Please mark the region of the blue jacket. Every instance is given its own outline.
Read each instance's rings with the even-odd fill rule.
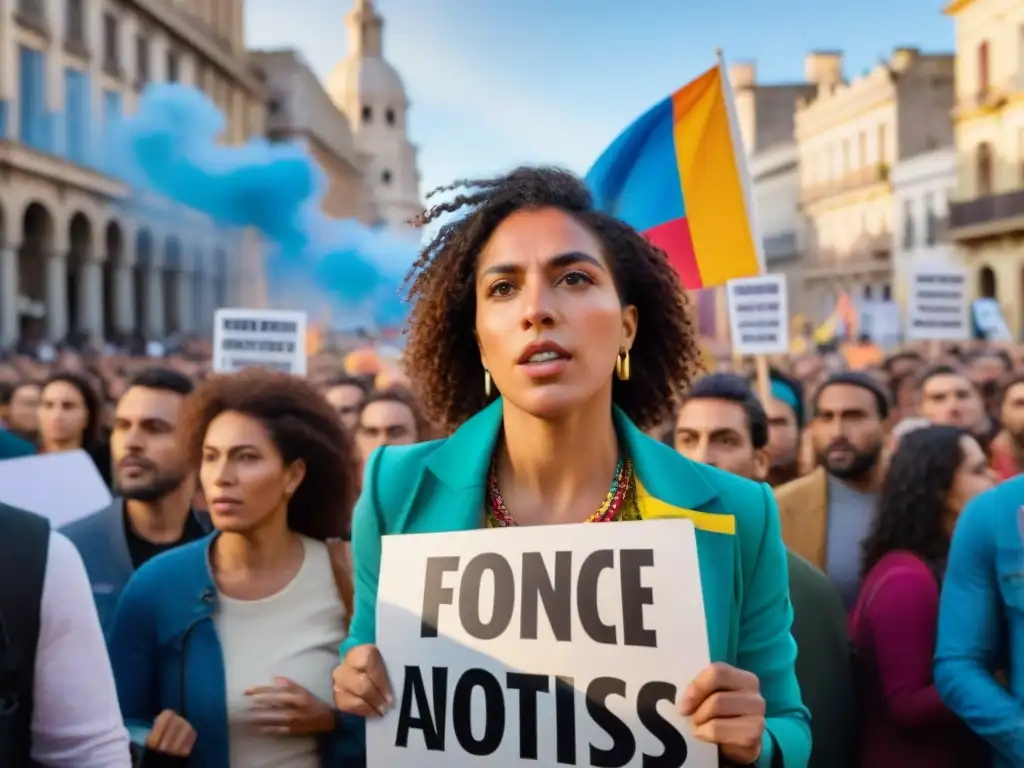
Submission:
[[[104,634],[109,634],[118,598],[135,571],[128,547],[124,503],[123,499],[115,498],[110,505],[89,516],[69,524],[60,530],[76,545],[86,567]],[[210,529],[208,517],[197,515],[200,524],[205,531]]]
[[[212,615],[217,611],[217,592],[208,565],[208,551],[216,533],[153,558],[134,574],[123,591],[116,610],[108,642],[122,713],[132,734],[145,732],[159,713],[168,708],[186,717],[198,735],[189,763],[190,768],[227,768],[230,764],[224,662]],[[364,722],[358,718],[340,717],[337,729],[323,740],[323,768],[365,768]]]
[[[786,559],[774,497],[768,487],[690,460],[644,434],[617,408],[614,420],[619,437],[633,462],[641,517],[648,519],[688,517],[695,524],[700,571],[711,657],[757,674],[768,709],[761,764],[771,767],[778,748],[785,768],[805,768],[811,748],[808,710],[803,706],[795,673],[796,646],[790,632],[792,620]],[[341,650],[376,640],[376,606],[382,535],[473,530],[482,525],[487,472],[502,423],[501,398],[468,421],[449,438],[417,445],[381,448],[370,457],[353,524],[352,546],[355,563],[355,604],[350,633]]]
[[[1024,765],[1024,540],[1024,476],[1017,476],[976,497],[964,508],[955,528],[941,594],[934,676],[935,684],[945,703],[994,749],[994,768],[1008,768]],[[992,674],[1007,659],[1009,691],[999,684]]]
[[[36,447],[31,443],[27,441],[7,430],[0,428],[0,460],[17,458],[34,455],[36,452]]]

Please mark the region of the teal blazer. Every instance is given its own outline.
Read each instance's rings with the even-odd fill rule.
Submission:
[[[774,496],[768,487],[690,460],[640,431],[617,407],[614,415],[617,433],[634,465],[640,511],[643,519],[686,518],[694,521],[711,658],[757,674],[767,707],[767,731],[760,765],[767,767],[806,768],[811,750],[809,715],[802,702],[795,672],[796,646],[791,634],[792,610],[789,598],[787,563]],[[382,535],[472,530],[482,527],[487,473],[503,420],[500,398],[465,423],[448,439],[378,450],[368,459],[362,494],[356,507],[351,533],[355,569],[355,603],[349,636],[341,648],[342,655],[351,647],[376,641],[376,607]]]

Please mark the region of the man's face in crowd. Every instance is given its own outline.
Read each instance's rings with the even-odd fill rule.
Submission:
[[[1009,387],[1002,402],[1000,419],[1003,426],[1019,445],[1024,445],[1024,383],[1016,383]]]
[[[338,413],[343,423],[349,430],[353,431],[357,428],[359,421],[359,411],[365,398],[363,390],[357,386],[349,384],[343,384],[330,387],[325,394],[327,401]]]
[[[38,410],[40,394],[40,387],[35,384],[24,384],[16,388],[12,395],[8,411],[7,420],[10,427],[15,430],[24,433],[34,433],[38,428]]]
[[[875,468],[883,447],[885,436],[885,426],[874,393],[857,385],[836,383],[826,386],[818,395],[816,412],[810,430],[813,447],[819,463],[830,474],[840,479],[857,481],[866,479]]]
[[[772,467],[787,467],[796,465],[800,444],[800,431],[797,421],[796,415],[791,407],[782,401],[770,398],[765,406],[768,418],[769,428],[769,441],[768,446]]]
[[[767,448],[755,449],[751,441],[750,426],[746,412],[740,404],[729,400],[706,398],[696,398],[686,402],[680,410],[676,420],[675,441],[676,450],[691,460],[713,466],[747,478],[762,480],[767,476],[769,465]]]
[[[417,427],[413,411],[405,403],[389,400],[380,400],[369,403],[358,417],[358,425],[356,439],[362,460],[365,462],[376,448],[388,445],[407,445],[418,441]]]
[[[1004,362],[1000,358],[993,356],[975,358],[969,365],[967,371],[967,376],[986,402],[987,406],[999,407],[996,401],[998,395],[999,381],[1007,372]]]
[[[187,475],[183,464],[175,432],[184,397],[174,392],[142,387],[130,387],[119,401],[116,408],[110,442],[117,490],[124,498],[145,501],[155,501],[179,487]]]
[[[919,413],[934,424],[956,426],[975,432],[983,427],[985,416],[984,404],[978,391],[966,377],[958,373],[934,375],[926,380],[921,390]]]

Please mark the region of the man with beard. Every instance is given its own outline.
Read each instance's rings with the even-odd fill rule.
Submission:
[[[881,456],[886,439],[890,405],[886,392],[874,378],[863,373],[844,372],[831,375],[819,389],[813,403],[813,415],[809,430],[819,466],[815,471],[776,489],[783,539],[788,547],[825,572],[839,591],[848,610],[855,603],[860,583],[860,544],[870,530],[882,468]]]
[[[192,391],[193,383],[182,374],[167,368],[151,368],[140,373],[131,382],[116,406],[111,442],[117,496],[110,506],[65,528],[63,532],[76,544],[85,563],[103,628],[108,631],[119,595],[134,571],[151,558],[176,546],[203,537],[208,529],[208,520],[194,513],[191,504],[195,491],[194,474],[183,467],[175,432],[184,398]]]

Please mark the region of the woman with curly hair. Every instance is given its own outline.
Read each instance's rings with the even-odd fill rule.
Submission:
[[[343,662],[335,672],[335,700],[341,710],[368,717],[380,716],[393,700],[384,664],[376,648],[375,620],[382,535],[674,517],[691,519],[695,523],[712,666],[683,686],[682,711],[691,717],[696,738],[720,745],[721,756],[735,765],[805,765],[810,751],[808,717],[796,683],[785,555],[773,496],[767,487],[690,461],[642,432],[670,416],[675,400],[699,366],[699,350],[681,287],[663,252],[621,221],[597,210],[586,187],[575,175],[555,169],[522,168],[492,180],[459,183],[457,197],[426,212],[425,223],[456,212],[465,215],[442,225],[411,271],[411,318],[405,357],[430,420],[454,432],[445,440],[379,449],[369,459],[353,524],[356,606],[349,638],[342,646]]]
[[[282,373],[254,370],[206,379],[186,401],[179,426],[179,438],[199,476],[215,533],[151,559],[132,576],[119,601],[109,643],[123,716],[156,765],[169,756],[185,759],[194,768],[347,768],[363,764],[362,727],[354,729],[332,706],[331,675],[351,612],[352,584],[340,537],[346,534],[355,494],[355,449],[337,414],[310,383]]]
[[[955,522],[969,499],[994,486],[994,478],[978,441],[965,431],[953,426],[931,426],[915,430],[901,438],[885,476],[872,529],[863,546],[863,584],[850,618],[851,635],[862,670],[862,731],[860,765],[869,768],[924,766],[931,768],[978,768],[987,764],[985,747],[941,700],[932,679],[941,580]]]

